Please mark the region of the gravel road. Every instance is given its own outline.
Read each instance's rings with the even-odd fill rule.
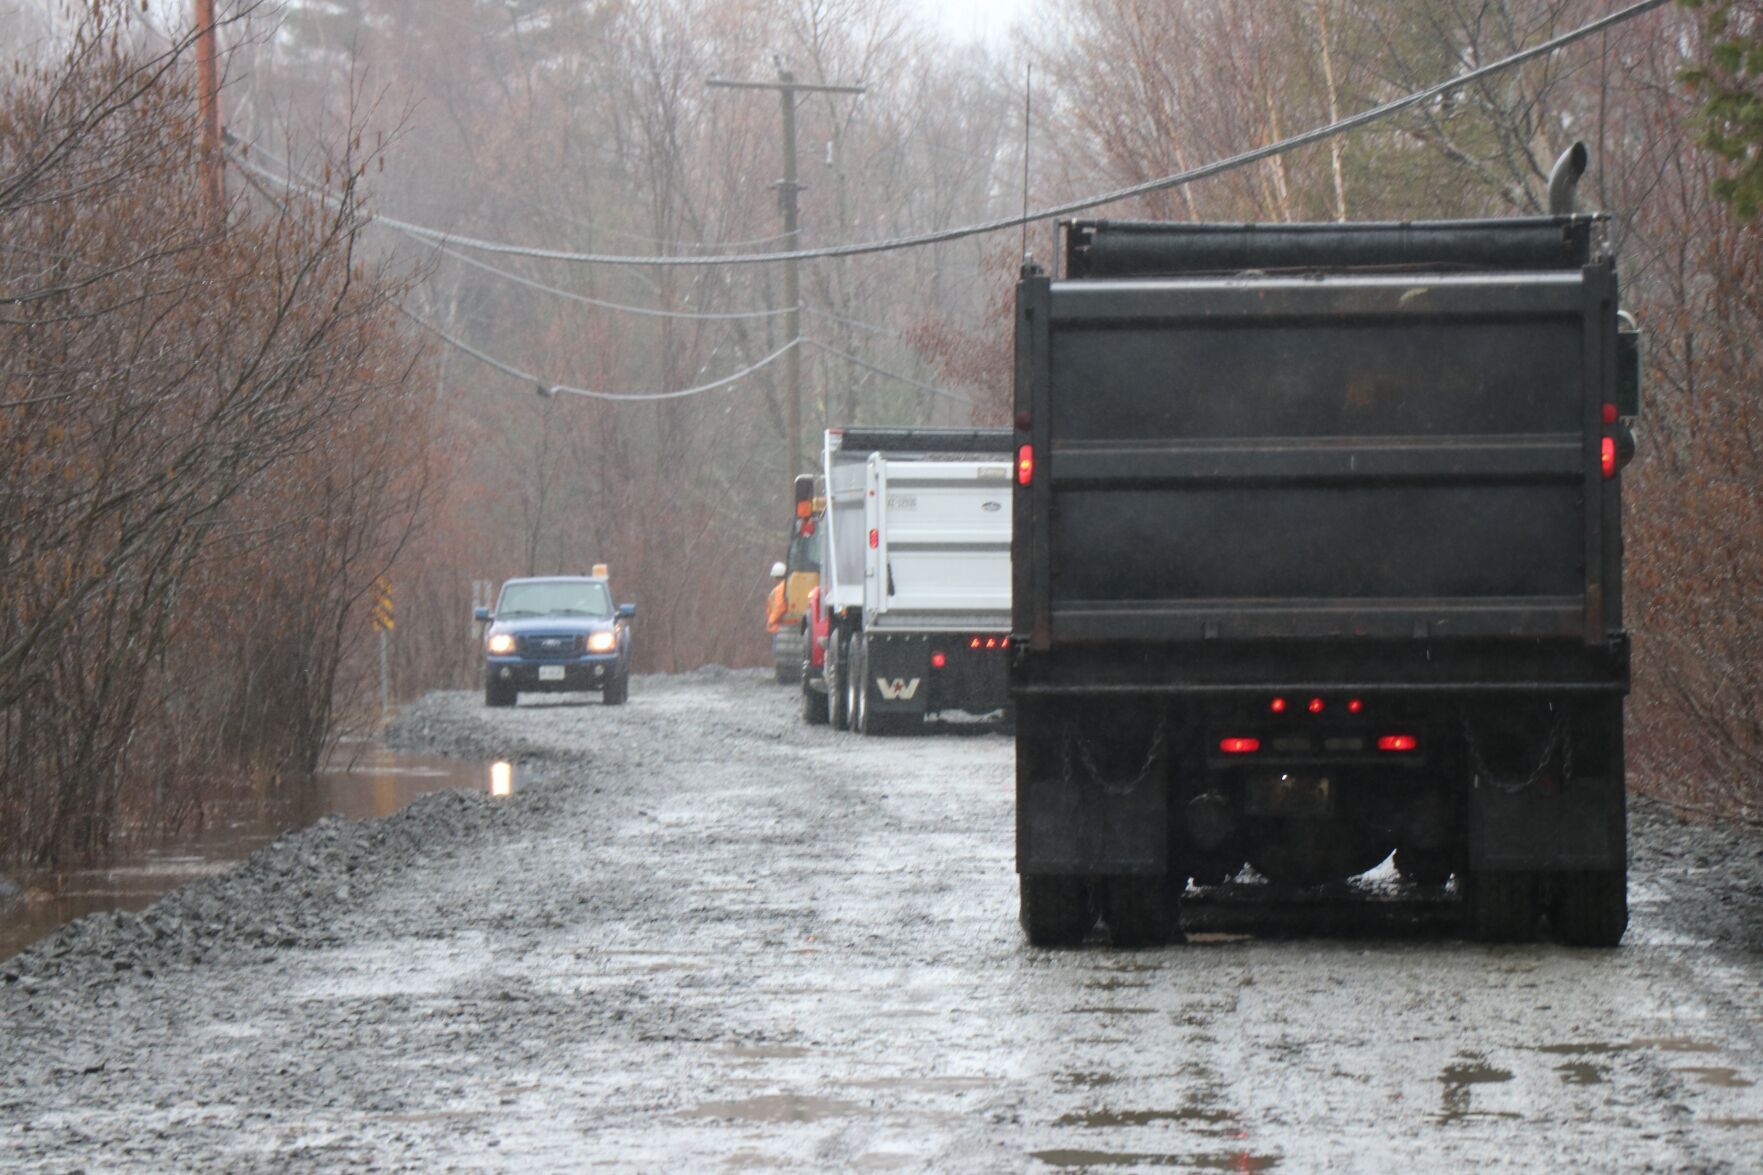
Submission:
[[[1466,943],[1438,904],[1410,901],[1384,876],[1356,887],[1328,934],[1272,934],[1238,893],[1194,903],[1194,942],[1155,951],[1029,949],[1015,924],[1010,743],[983,729],[874,741],[799,724],[792,695],[756,673],[715,671],[635,681],[627,707],[537,699],[497,712],[469,693],[434,694],[404,711],[392,739],[410,749],[520,760],[527,785],[508,800],[464,793],[434,795],[381,822],[327,820],[144,912],[88,918],[0,966],[0,1167],[34,1169],[570,1168],[915,1170],[1447,1168],[1757,1170],[1763,1149],[1763,836],[1684,825],[1647,803],[1633,811],[1632,924],[1624,947],[1606,952]]]

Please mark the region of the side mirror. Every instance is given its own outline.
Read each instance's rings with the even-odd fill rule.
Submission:
[[[787,568],[785,562],[779,561],[771,565],[770,573],[770,577],[774,579],[783,579],[787,573]]]
[[[636,611],[636,605],[633,603],[625,603],[617,605],[617,616],[623,619],[629,619],[634,618]]]
[[[474,609],[473,615],[475,621],[480,623],[489,622],[491,615],[489,607],[480,606]]]

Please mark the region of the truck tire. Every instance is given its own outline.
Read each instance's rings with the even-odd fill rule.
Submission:
[[[1126,875],[1112,877],[1107,880],[1105,917],[1110,928],[1114,946],[1126,948],[1161,946],[1183,940],[1179,917],[1182,884],[1165,875]]]
[[[1492,942],[1528,942],[1534,938],[1539,911],[1537,899],[1538,880],[1534,872],[1492,872],[1472,874],[1466,878],[1465,902],[1470,928],[1476,938]]]
[[[803,722],[808,725],[825,725],[829,720],[827,695],[814,688],[809,666],[805,660],[800,680],[801,700],[800,712]]]
[[[866,709],[866,702],[863,692],[867,671],[867,645],[854,636],[847,649],[844,683],[845,711],[845,727],[855,733],[862,733],[860,719]]]
[[[1453,872],[1449,855],[1443,851],[1436,850],[1430,851],[1401,846],[1394,854],[1393,863],[1398,875],[1405,881],[1416,886],[1429,887],[1442,887],[1447,883]]]
[[[1095,911],[1090,900],[1090,886],[1086,878],[1079,876],[1049,875],[1019,875],[1019,920],[1029,942],[1041,947],[1079,946],[1095,922]]]
[[[515,705],[517,700],[517,691],[512,685],[488,680],[485,685],[484,699],[486,707],[506,707]]]
[[[829,633],[823,672],[826,689],[828,721],[835,729],[842,730],[849,726],[848,690],[850,643],[839,630],[833,629]]]
[[[622,705],[628,700],[629,680],[628,670],[618,673],[603,687],[602,694],[603,705]]]
[[[1563,942],[1575,946],[1607,948],[1619,945],[1628,921],[1626,897],[1626,871],[1620,869],[1561,873],[1552,877],[1552,899],[1550,903],[1550,918]]]

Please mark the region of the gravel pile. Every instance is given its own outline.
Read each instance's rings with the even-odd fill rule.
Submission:
[[[139,914],[110,911],[76,920],[0,965],[0,983],[37,995],[86,991],[138,977],[149,978],[172,964],[199,964],[216,952],[274,953],[289,948],[335,946],[342,917],[368,893],[446,843],[472,836],[509,813],[478,792],[443,792],[425,796],[391,817],[364,823],[331,816],[260,849],[233,870],[176,890]]]

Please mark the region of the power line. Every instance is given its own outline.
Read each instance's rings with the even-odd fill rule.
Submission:
[[[651,267],[744,265],[862,255],[942,243],[1016,227],[1037,221],[1060,218],[1116,202],[1210,178],[1369,125],[1421,103],[1551,53],[1667,4],[1670,0],[1643,0],[1533,47],[1350,116],[1264,146],[1177,173],[1034,212],[942,230],[872,242],[817,247],[813,249],[704,257],[591,254],[513,244],[459,235],[386,216],[374,217],[417,235],[482,251],[585,264],[613,264]]]
[[[889,337],[899,337],[900,332],[892,328],[844,317],[811,305],[804,304],[802,308],[803,312],[854,328]]]
[[[687,388],[662,392],[617,393],[562,384],[551,384],[535,376],[469,344],[399,304],[397,309],[421,329],[437,337],[463,353],[515,379],[532,385],[541,396],[572,395],[614,402],[671,400],[693,396],[728,386],[757,372],[783,356],[805,340],[793,339],[758,361],[741,370],[711,382]]]
[[[970,404],[974,403],[970,397],[935,386],[884,368],[808,337],[799,340],[802,344],[839,358],[877,374],[917,388],[932,394]]]
[[[596,307],[634,315],[670,319],[724,321],[770,318],[788,314],[788,308],[765,309],[752,311],[706,312],[671,311],[611,302],[546,284],[489,264],[431,239],[414,234],[392,225],[385,225],[390,229],[461,262],[531,289]]]
[[[592,297],[535,280],[480,260],[432,239],[383,220],[367,222],[393,231],[460,262],[534,290],[596,307],[635,315],[671,319],[723,321],[771,318],[788,314],[788,308],[765,309],[752,311],[712,312],[673,311],[630,305]],[[228,151],[228,157],[237,165],[263,178],[311,193],[320,191],[311,180],[295,174],[291,164],[265,148],[253,144],[250,149],[277,162],[286,169],[288,175],[278,175],[257,165],[236,151]],[[299,180],[300,184],[290,183],[290,178]]]

